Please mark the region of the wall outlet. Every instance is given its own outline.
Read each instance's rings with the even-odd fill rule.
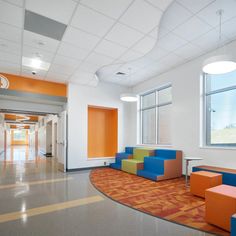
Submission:
[[[104,162],[104,166],[108,165],[107,164],[107,162]]]

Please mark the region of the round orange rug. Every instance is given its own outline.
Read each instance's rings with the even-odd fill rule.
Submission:
[[[148,214],[157,217],[196,229],[207,232],[219,235],[227,236],[231,235],[229,233],[205,222],[205,204],[204,199],[194,196],[189,192],[189,188],[186,188],[184,178],[180,178],[156,182],[140,177],[120,171],[109,168],[100,168],[91,170],[90,179],[95,188],[111,199],[132,208]]]

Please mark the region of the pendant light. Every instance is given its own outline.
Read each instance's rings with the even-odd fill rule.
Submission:
[[[123,93],[125,94],[121,94],[120,97],[121,100],[127,102],[136,102],[137,100],[137,96],[135,94],[131,93]]]
[[[124,93],[120,95],[120,99],[125,102],[137,102],[138,99],[136,94],[130,93]],[[131,72],[131,68],[128,68],[129,72],[128,73],[128,78],[130,79]]]
[[[217,11],[216,14],[219,15],[219,41],[218,48],[223,47],[222,52],[215,56],[213,56],[205,60],[203,64],[203,69],[202,67],[203,72],[210,74],[223,74],[236,70],[236,63],[231,55],[226,54],[225,51],[225,46],[220,44],[222,43],[222,18],[223,10],[221,9]]]

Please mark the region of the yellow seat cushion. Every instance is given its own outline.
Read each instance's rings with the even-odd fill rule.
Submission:
[[[128,159],[130,160],[125,159],[127,160],[122,160],[122,170],[126,172],[131,173],[136,175],[137,174],[137,170],[139,170],[143,169],[143,161],[134,159]]]

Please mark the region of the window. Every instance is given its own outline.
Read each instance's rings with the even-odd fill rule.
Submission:
[[[140,128],[141,126],[140,133],[140,139],[142,144],[171,144],[171,121],[172,93],[172,89],[170,85],[164,87],[140,96]]]
[[[13,137],[14,141],[25,141],[26,139],[26,130],[14,130],[13,134],[14,136]]]
[[[205,127],[205,144],[211,146],[236,146],[236,104],[236,71],[221,75],[214,75],[204,74],[204,95]]]

